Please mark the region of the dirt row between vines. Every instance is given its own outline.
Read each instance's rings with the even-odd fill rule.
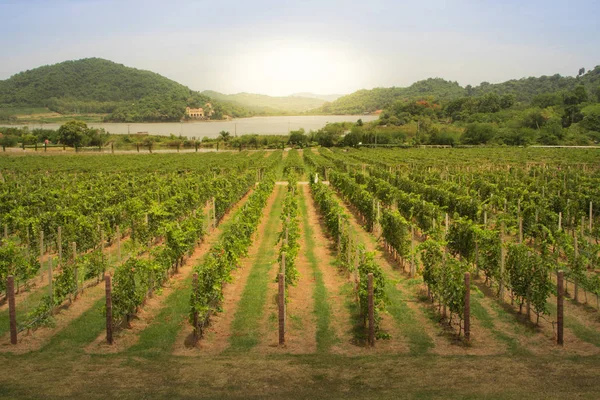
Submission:
[[[198,246],[194,250],[191,256],[186,258],[182,266],[178,268],[177,273],[171,276],[160,291],[147,300],[130,323],[130,328],[120,329],[115,332],[113,345],[107,345],[105,332],[101,333],[91,344],[86,347],[86,351],[90,353],[115,353],[124,351],[137,343],[139,339],[139,334],[150,325],[163,307],[164,303],[171,293],[180,290],[192,290],[185,283],[192,273],[194,266],[198,264],[219,239],[224,225],[228,222],[238,209],[244,205],[252,193],[251,189],[232,207],[226,212],[214,230],[209,227],[209,231]],[[211,204],[209,204],[203,211],[206,216]],[[179,334],[190,333],[184,329],[181,329]]]
[[[26,283],[19,283],[19,292],[14,294],[16,303],[26,302],[30,296],[44,289],[48,289],[48,263],[51,257],[53,260],[53,275],[59,272],[60,268],[54,259],[58,257],[58,253],[50,253],[46,252],[41,259],[43,265],[40,268],[41,272],[35,277],[31,279]],[[117,243],[115,242],[108,246],[105,247],[105,255],[110,260],[114,254],[116,258]],[[8,303],[7,298],[3,296],[2,300],[0,302],[0,312],[8,312]],[[121,239],[121,247],[129,238],[129,234]],[[85,283],[89,285],[89,281]]]
[[[32,331],[26,331],[18,335],[18,346],[9,345],[9,338],[8,334],[4,335],[0,348],[0,352],[4,352],[23,353],[38,350],[45,346],[51,339],[56,334],[62,331],[72,322],[81,316],[87,311],[99,300],[105,295],[105,288],[102,282],[86,289],[71,303],[67,302],[57,309],[53,317],[54,320],[52,325],[47,327],[41,327]],[[145,314],[143,319],[139,316],[145,313],[142,309],[137,317],[132,322],[132,331],[136,330],[136,325],[145,322]],[[163,298],[165,296],[157,296],[148,300],[147,305],[150,310],[153,306],[153,303],[158,302],[158,297]],[[108,255],[112,254],[116,252],[116,243],[114,243],[106,249]],[[115,345],[114,348],[105,349],[106,352],[114,352],[122,349],[120,345]],[[174,275],[172,279],[177,279],[183,274],[180,267],[179,274]],[[89,285],[95,282],[95,278],[87,281],[85,285]],[[116,343],[120,343],[119,336],[121,332],[117,332],[116,339]],[[250,192],[241,200],[245,201]],[[123,257],[121,262],[124,262],[128,257]],[[105,332],[100,337],[105,338]],[[162,291],[163,294],[168,288]]]
[[[275,188],[269,197],[265,206],[261,220],[256,231],[253,236],[253,243],[248,252],[248,256],[241,260],[239,267],[231,273],[231,281],[225,284],[223,290],[223,301],[221,305],[221,311],[211,316],[210,323],[204,333],[204,337],[200,339],[195,346],[189,344],[188,338],[190,331],[183,330],[179,333],[174,347],[173,354],[186,356],[213,355],[221,353],[228,347],[231,334],[231,327],[234,317],[239,305],[239,302],[254,261],[258,253],[259,246],[259,242],[264,235],[268,218],[274,205],[277,196]]]
[[[300,247],[296,262],[296,266],[299,276],[295,285],[288,285],[287,290],[285,337],[285,343],[284,347],[279,347],[278,314],[278,283],[275,279],[280,270],[280,266],[276,258],[268,273],[269,281],[267,292],[267,299],[261,323],[261,342],[252,350],[261,354],[276,352],[281,352],[299,354],[312,353],[316,352],[316,325],[313,313],[314,307],[314,300],[312,295],[314,291],[314,281],[310,275],[308,262],[303,254],[306,250],[303,238],[302,222],[299,221],[301,230],[299,240]],[[278,223],[277,231],[282,232],[282,224]],[[274,246],[280,247],[281,243],[273,243]],[[302,186],[298,186],[296,190],[301,190]]]
[[[0,347],[0,352],[9,352],[19,354],[41,349],[46,344],[50,341],[53,335],[67,327],[71,322],[79,317],[90,308],[104,295],[105,291],[104,286],[101,282],[97,283],[97,278],[93,278],[84,282],[83,289],[77,297],[72,302],[66,301],[60,306],[56,308],[53,317],[53,323],[49,326],[43,326],[33,330],[27,330],[18,334],[18,344],[15,346],[10,344],[10,333],[3,335]],[[105,248],[107,256],[115,252],[118,244],[114,243],[112,245]],[[48,287],[48,281],[46,278],[44,286],[34,289],[41,290]],[[126,261],[127,257],[122,257],[121,263]],[[107,272],[113,269],[117,265],[115,263]],[[28,295],[34,293],[32,290]]]
[[[365,247],[367,251],[375,253],[375,260],[383,269],[388,279],[392,280],[395,284],[396,289],[405,294],[406,304],[412,312],[418,324],[432,340],[434,344],[433,353],[441,355],[489,355],[502,354],[506,352],[506,346],[494,338],[491,332],[485,328],[472,315],[471,322],[471,343],[468,347],[454,339],[444,326],[431,318],[427,314],[435,313],[434,306],[430,303],[418,300],[424,286],[407,285],[408,276],[402,270],[402,266],[391,257],[385,250],[383,243],[378,241],[373,234],[367,232],[358,221],[358,214],[354,208],[346,203],[340,196],[336,194],[339,201],[351,217],[349,221],[352,227]],[[403,340],[402,327],[397,327],[395,331],[390,332],[392,337],[389,341]],[[377,345],[384,344],[385,340],[378,340]],[[398,326],[393,320],[389,325]],[[382,328],[387,328],[384,324]]]

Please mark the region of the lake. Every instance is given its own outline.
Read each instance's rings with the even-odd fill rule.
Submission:
[[[323,127],[328,123],[339,122],[356,122],[359,118],[366,122],[378,119],[378,115],[328,115],[326,116],[279,116],[243,118],[226,121],[208,121],[165,123],[91,123],[87,125],[96,128],[103,128],[110,133],[121,134],[144,132],[152,135],[167,135],[171,134],[200,139],[204,137],[215,138],[222,131],[228,131],[232,136],[252,133],[263,134],[286,134],[291,130],[296,130],[302,128],[307,132],[311,130],[317,130]],[[61,124],[50,123],[40,124],[26,124],[31,130],[42,127],[48,129],[58,129]]]

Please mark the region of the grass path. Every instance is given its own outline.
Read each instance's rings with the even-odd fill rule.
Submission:
[[[257,345],[260,340],[260,329],[265,309],[269,281],[273,279],[269,272],[277,258],[276,247],[280,217],[286,190],[286,186],[275,186],[276,195],[274,204],[270,213],[266,216],[267,220],[264,235],[259,238],[257,243],[258,251],[245,286],[232,324],[229,351],[248,351]]]
[[[326,268],[331,266],[322,258],[318,259],[314,250],[318,247],[326,247],[326,243],[315,244],[315,233],[309,221],[309,214],[307,205],[308,199],[308,188],[305,186],[301,188],[301,194],[299,200],[299,208],[301,219],[301,228],[304,239],[304,248],[300,250],[306,258],[311,268],[312,274],[315,284],[313,295],[314,303],[314,314],[316,318],[316,335],[317,351],[322,352],[327,352],[333,344],[337,343],[339,339],[335,333],[331,325],[331,307],[329,303],[329,299],[330,295],[325,284],[323,274],[318,265],[325,265]]]

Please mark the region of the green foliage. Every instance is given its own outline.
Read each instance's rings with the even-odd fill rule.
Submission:
[[[387,299],[385,292],[386,279],[383,271],[379,265],[374,261],[374,252],[365,252],[363,248],[362,253],[364,253],[358,266],[359,280],[358,296],[361,314],[365,319],[368,315],[368,275],[373,273],[373,296],[375,320],[375,332],[379,332],[379,325],[381,318],[381,314],[385,309],[385,303]]]
[[[86,126],[88,125],[81,121],[72,120],[62,125],[58,130],[58,139],[60,143],[73,147],[88,146],[100,146],[104,144],[108,138],[108,134],[101,130],[89,128]],[[34,136],[34,143],[37,143],[37,138]]]
[[[410,225],[402,215],[397,211],[387,209],[383,209],[381,216],[382,237],[395,249],[400,256],[404,258],[409,254],[411,246],[411,232]]]
[[[299,208],[297,188],[297,181],[295,175],[293,174],[287,174],[288,184],[287,194],[284,203],[283,211],[281,215],[282,225],[282,230],[279,235],[280,246],[278,260],[281,265],[283,252],[285,255],[285,285],[296,285],[299,275],[296,265],[296,260],[300,247],[298,241],[300,236],[299,227],[299,215],[298,217]]]
[[[0,240],[0,291],[4,292],[6,289],[6,284],[8,276],[13,275],[16,283],[21,282],[25,282],[36,275],[40,267],[38,262],[35,257],[29,255],[27,250],[17,245],[12,241]]]
[[[194,272],[198,274],[198,286],[192,290],[190,297],[190,306],[189,321],[193,324],[194,314],[198,313],[201,326],[195,327],[201,330],[212,312],[216,311],[222,298],[223,283],[230,279],[230,274],[238,265],[239,258],[247,254],[247,250],[252,241],[252,236],[258,225],[268,198],[274,188],[274,176],[270,171],[281,158],[281,153],[274,153],[269,159],[267,173],[251,195],[243,207],[239,209],[232,218],[233,222],[226,226],[218,243],[214,245],[202,263],[194,267]],[[240,196],[230,198],[230,204],[237,200]],[[248,183],[246,188],[251,187]]]
[[[185,106],[202,107],[208,102],[212,102],[215,119],[220,119],[226,114],[236,116],[247,116],[248,112],[241,107],[212,101],[208,96],[193,91],[178,83],[152,72],[128,67],[98,58],[90,58],[41,67],[19,73],[4,81],[0,81],[0,107],[15,106],[46,107],[59,113],[96,113],[109,114],[105,120],[119,122],[131,122],[178,121],[184,117]],[[242,115],[238,115],[238,109]]]
[[[550,280],[551,262],[548,258],[535,253],[524,244],[509,244],[506,265],[506,273],[511,291],[516,297],[521,307],[527,301],[529,301],[537,315],[544,314],[548,314],[547,299],[552,292],[553,286]]]
[[[444,255],[441,244],[431,239],[429,239],[420,244],[418,248],[421,254],[421,258],[423,265],[423,277],[424,281],[430,290],[432,296],[441,304],[448,307],[451,314],[457,314],[462,321],[464,310],[466,288],[464,282],[464,274],[469,271],[468,264],[460,261],[452,257]]]

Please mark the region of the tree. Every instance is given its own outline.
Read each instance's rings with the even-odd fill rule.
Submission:
[[[513,94],[505,94],[500,97],[500,107],[503,109],[507,109],[511,107],[515,104],[515,95]]]
[[[497,129],[494,124],[486,123],[470,123],[467,127],[461,138],[461,143],[472,145],[485,144],[495,137]]]
[[[227,131],[221,131],[219,134],[222,140],[226,142],[230,139],[230,133]]]
[[[58,135],[59,141],[63,144],[70,146],[76,147],[81,146],[84,142],[86,138],[86,134],[88,133],[88,128],[86,122],[73,120],[64,124],[60,127],[58,131]]]
[[[308,138],[305,134],[305,132],[303,128],[300,129],[295,131],[291,131],[290,133],[289,140],[289,144],[298,146],[302,147],[308,142]]]

